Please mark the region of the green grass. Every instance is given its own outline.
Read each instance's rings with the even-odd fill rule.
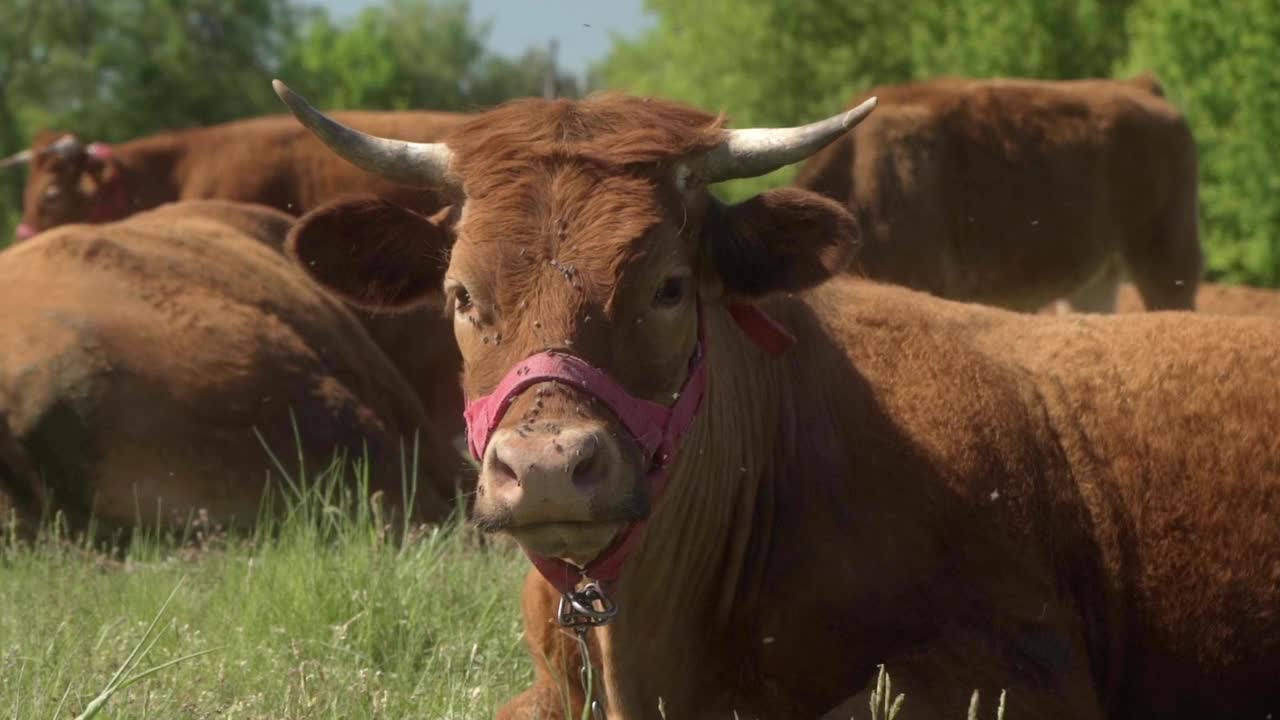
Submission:
[[[483,539],[458,516],[437,527],[402,529],[367,497],[365,475],[356,464],[353,477],[339,460],[305,486],[286,478],[281,514],[266,513],[253,533],[233,536],[198,519],[179,531],[135,533],[124,551],[69,537],[55,517],[33,542],[0,534],[0,720],[38,718],[88,720],[92,718],[491,718],[498,706],[529,685],[532,668],[523,644],[518,600],[527,562],[510,541]],[[903,703],[882,667],[867,718],[893,720]],[[967,717],[977,720],[978,697],[975,691]],[[1004,695],[1000,695],[996,718],[1004,718]]]
[[[105,690],[172,594],[155,630],[155,644],[130,675],[204,650],[211,652],[173,664],[115,693],[97,714],[97,718],[484,718],[531,681],[531,667],[522,643],[517,597],[527,562],[510,544],[485,542],[459,520],[393,538],[360,492],[340,493],[331,477],[294,498],[284,518],[250,537],[229,535],[196,524],[183,533],[139,535],[124,552],[101,552],[52,530],[33,543],[0,538],[0,718],[76,718]]]

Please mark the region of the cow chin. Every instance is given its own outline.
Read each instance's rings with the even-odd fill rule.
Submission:
[[[591,503],[580,508],[582,512],[550,513],[539,513],[535,516],[526,516],[518,509],[491,501],[488,494],[483,493],[478,496],[472,512],[472,522],[479,530],[490,533],[505,533],[514,539],[526,550],[537,555],[562,559],[579,566],[583,566],[604,552],[628,524],[646,519],[650,508],[649,499],[636,483],[636,490],[627,497],[607,508]]]
[[[614,521],[594,523],[544,523],[509,529],[509,534],[527,551],[546,557],[559,558],[581,567],[603,553],[625,526],[625,522]]]

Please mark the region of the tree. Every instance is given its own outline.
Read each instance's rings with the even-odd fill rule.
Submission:
[[[514,97],[531,96],[541,96],[545,79],[549,72],[555,73],[555,96],[560,97],[579,97],[584,93],[575,77],[558,70],[550,53],[542,48],[534,47],[528,49],[521,57],[513,59],[492,55],[474,69],[468,81],[468,96],[477,107],[488,107]]]
[[[1174,102],[1184,110],[1193,128],[1199,150],[1201,186],[1201,214],[1209,276],[1280,287],[1280,149],[1280,7],[1276,0],[1237,0],[1231,3],[1203,3],[1192,0],[1145,0],[1136,7],[1128,23],[1134,51],[1129,62],[1130,69],[1156,68]]]
[[[541,96],[544,75],[552,60],[544,49],[532,48],[513,60],[486,51],[489,24],[474,22],[466,0],[390,0],[384,5],[366,7],[349,25],[337,25],[323,9],[310,11],[297,40],[289,49],[280,71],[288,81],[320,106],[329,108],[473,110],[519,96]],[[571,76],[559,75],[561,94],[577,94],[576,84]]]
[[[289,48],[280,71],[288,81],[321,107],[351,109],[380,109],[389,110],[415,108],[446,110],[467,110],[468,101],[462,82],[472,67],[483,59],[487,26],[473,23],[465,0],[390,0],[386,5],[366,7],[348,27],[335,24],[324,10],[313,11],[294,45]]]
[[[873,85],[943,74],[1012,75],[1053,78],[1106,74],[1127,48],[1122,19],[1130,0],[970,0],[961,4],[947,0],[868,0],[837,4],[822,0],[727,0],[692,3],[681,0],[648,0],[646,8],[659,17],[657,27],[636,41],[620,41],[600,69],[611,85],[639,93],[652,93],[730,114],[735,126],[793,124],[833,114]],[[736,198],[790,180],[796,168],[784,168],[764,178],[730,183],[716,191]]]
[[[36,129],[55,127],[72,130],[89,139],[117,140],[162,129],[212,123],[278,108],[266,76],[288,39],[294,7],[286,0],[9,0],[0,6],[0,86],[0,153],[6,155],[27,146]],[[0,216],[4,221],[0,243],[7,242],[20,210],[22,172],[4,172],[4,195],[0,197]]]
[[[254,115],[285,112],[269,86],[271,77],[280,76],[323,107],[380,110],[407,109],[471,110],[520,95],[541,95],[544,75],[552,60],[544,49],[532,49],[516,60],[495,56],[484,47],[489,27],[473,21],[466,0],[394,0],[364,9],[349,23],[336,23],[324,11],[293,0],[8,0],[0,4],[0,158],[28,146],[32,135],[41,128],[67,129],[91,140],[119,141],[167,129],[211,124]],[[7,243],[20,212],[23,172],[0,172],[0,247]],[[578,93],[573,77],[559,75],[560,94]]]
[[[612,54],[596,69],[612,86],[638,93],[656,94],[729,114],[735,126],[793,124],[828,116],[874,85],[942,75],[1015,76],[1051,79],[1128,76],[1150,69],[1157,74],[1171,99],[1187,115],[1200,149],[1202,223],[1210,276],[1280,286],[1280,118],[1280,0],[1242,0],[1230,3],[1206,3],[1189,0],[870,0],[837,4],[818,0],[647,0],[646,7],[659,18],[655,28],[636,40],[618,42]],[[736,199],[791,180],[794,166],[762,178],[734,182],[715,188],[720,195]]]

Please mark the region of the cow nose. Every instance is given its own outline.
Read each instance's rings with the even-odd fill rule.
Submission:
[[[528,432],[513,432],[503,431],[495,435],[488,461],[488,468],[495,491],[511,484],[518,488],[531,484],[541,485],[547,489],[575,487],[585,489],[600,483],[606,475],[603,433],[598,430],[565,430],[553,435]]]
[[[26,223],[20,223],[15,230],[16,240],[21,241],[26,240],[34,236],[36,232],[34,228]]]

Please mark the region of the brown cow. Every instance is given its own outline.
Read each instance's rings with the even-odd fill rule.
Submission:
[[[255,520],[268,472],[281,479],[254,431],[255,427],[290,472],[298,471],[293,412],[310,473],[324,469],[339,446],[357,460],[366,444],[372,464],[371,487],[399,506],[402,438],[408,459],[417,432],[423,471],[413,512],[421,520],[439,520],[450,509],[461,459],[404,380],[349,311],[298,271],[277,249],[294,218],[266,207],[212,200],[169,204],[117,223],[63,226],[0,253],[0,349],[0,493],[28,521],[53,504],[80,528],[92,514],[103,530],[128,526],[140,518],[182,522],[198,509],[207,510],[211,521],[238,526]]]
[[[355,301],[379,307],[413,306],[444,290],[463,357],[470,445],[483,462],[474,510],[479,526],[512,534],[539,568],[525,583],[524,612],[536,683],[500,713],[501,718],[564,717],[557,678],[568,678],[575,707],[580,657],[573,636],[555,625],[561,592],[568,623],[609,619],[578,573],[597,581],[617,613],[589,637],[610,718],[790,717],[846,718],[865,711],[877,663],[886,663],[907,699],[901,718],[957,717],[975,687],[991,702],[1005,688],[1013,718],[1262,717],[1280,707],[1280,452],[1280,323],[1179,313],[1056,319],[955,302],[843,275],[857,240],[856,223],[840,204],[796,188],[778,189],[727,207],[705,190],[708,182],[763,173],[813,152],[867,113],[867,107],[802,129],[729,131],[712,115],[661,100],[608,96],[579,101],[521,100],[476,116],[435,145],[374,138],[336,125],[279,84],[277,90],[299,118],[348,160],[416,183],[446,185],[457,199],[450,214],[429,219],[381,200],[336,202],[304,217],[290,234],[289,249],[322,284]]]
[[[854,269],[874,279],[905,285],[951,299],[984,303],[1031,312],[1058,298],[1068,298],[1075,310],[1113,312],[1117,284],[1127,270],[1151,309],[1192,309],[1202,262],[1197,226],[1197,165],[1195,144],[1185,119],[1167,99],[1150,73],[1127,80],[1054,81],[946,78],[873,88],[868,94],[879,97],[879,109],[858,132],[841,138],[807,161],[794,184],[845,202],[864,223],[864,244]]]
[[[268,115],[209,126],[163,132],[112,145],[98,142],[86,143],[71,133],[47,131],[38,134],[31,149],[13,156],[9,162],[31,162],[31,170],[24,193],[24,216],[17,230],[17,240],[26,239],[41,231],[70,222],[103,222],[121,219],[134,212],[179,199],[221,199],[260,203],[298,216],[341,193],[372,192],[427,213],[440,207],[436,194],[408,188],[361,171],[337,159],[287,115]],[[401,134],[419,141],[435,140],[466,116],[454,112],[340,112],[345,121],[370,132]]]
[[[69,222],[101,222],[121,219],[136,211],[179,199],[218,199],[260,203],[297,216],[342,193],[374,193],[428,214],[440,208],[441,199],[436,192],[406,187],[360,170],[336,157],[288,115],[271,115],[200,128],[161,133],[110,146],[100,143],[86,144],[66,133],[42,132],[31,149],[15,158],[33,163],[25,194],[25,216],[18,233],[20,239]],[[356,311],[379,344],[403,374],[431,414],[447,433],[461,433],[462,400],[456,377],[461,363],[447,321],[437,309],[418,309],[407,315],[385,316]],[[359,128],[433,141],[466,116],[443,112],[343,112],[335,114]]]

